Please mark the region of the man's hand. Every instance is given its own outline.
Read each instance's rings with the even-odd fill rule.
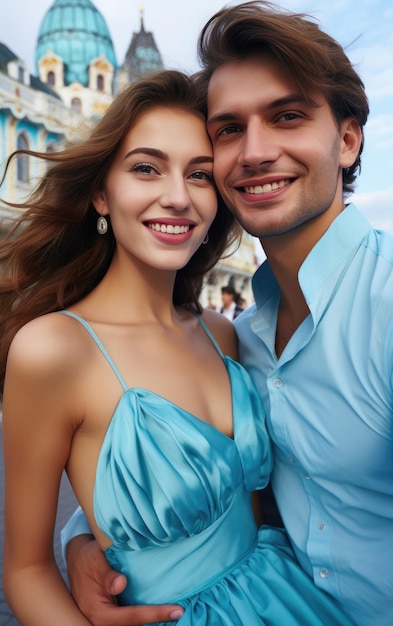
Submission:
[[[125,589],[127,582],[125,576],[116,572],[111,568],[96,541],[89,535],[80,535],[71,540],[67,547],[67,557],[68,573],[72,594],[81,611],[94,626],[136,626],[158,622],[177,621],[183,613],[183,609],[176,605],[149,605],[127,606],[121,607],[116,604],[114,597]]]

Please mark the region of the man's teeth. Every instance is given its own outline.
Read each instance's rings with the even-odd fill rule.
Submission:
[[[290,181],[287,179],[283,180],[270,183],[267,183],[263,185],[249,186],[245,186],[245,192],[252,194],[259,194],[268,193],[281,188],[287,185]]]
[[[175,225],[155,223],[148,223],[148,227],[152,229],[163,233],[176,234],[180,234],[188,232],[190,229],[190,225]]]

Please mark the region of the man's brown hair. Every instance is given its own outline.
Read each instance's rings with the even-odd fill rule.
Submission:
[[[318,23],[311,17],[301,13],[293,13],[280,8],[269,2],[255,0],[220,10],[207,22],[200,35],[198,45],[198,54],[202,69],[197,77],[202,93],[207,94],[208,85],[213,72],[223,64],[232,61],[265,54],[273,55],[285,69],[301,94],[310,104],[314,104],[312,95],[319,94],[326,99],[338,124],[352,115],[357,121],[362,131],[367,119],[369,111],[368,101],[363,82],[355,70],[340,44],[320,29]],[[343,171],[343,191],[347,194],[352,192],[357,170],[360,168],[363,140],[358,155],[353,165]]]

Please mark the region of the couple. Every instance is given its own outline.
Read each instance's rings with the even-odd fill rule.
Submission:
[[[392,622],[391,536],[393,511],[392,471],[393,240],[373,230],[353,205],[344,206],[359,167],[368,106],[363,84],[340,47],[305,17],[283,13],[260,1],[221,10],[206,26],[199,41],[202,68],[196,85],[175,71],[139,83],[118,97],[86,143],[49,158],[54,161],[28,205],[29,209],[2,250],[1,309],[14,314],[2,317],[2,372],[8,351],[4,396],[4,431],[6,474],[6,534],[4,584],[8,600],[22,624],[135,624],[173,620],[186,624],[349,624],[386,626]],[[237,347],[232,325],[217,313],[199,310],[198,297],[203,276],[223,253],[237,229],[227,206],[239,222],[262,242],[267,258],[254,277],[255,304],[236,320],[241,366],[237,362]],[[59,480],[64,466],[99,546],[84,534],[69,542],[68,559],[73,592],[84,614],[78,610],[55,568],[51,544]],[[282,529],[256,525],[251,513],[251,493],[266,486],[272,466],[271,484],[290,540]],[[175,602],[179,606],[110,606],[110,594],[122,592],[121,603],[142,605]],[[114,569],[127,573],[128,586],[106,566],[103,549]],[[208,138],[203,116],[206,93]]]

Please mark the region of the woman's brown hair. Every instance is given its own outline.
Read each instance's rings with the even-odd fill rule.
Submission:
[[[198,44],[198,54],[202,69],[197,77],[201,91],[207,94],[208,84],[213,73],[222,63],[267,53],[272,54],[284,67],[301,94],[312,105],[312,95],[319,94],[325,97],[338,124],[353,115],[362,130],[367,120],[369,110],[367,98],[362,80],[354,69],[340,44],[321,30],[318,24],[305,14],[289,12],[265,1],[243,2],[237,6],[222,9],[209,20],[201,32]],[[363,140],[358,156],[354,164],[343,171],[343,190],[345,194],[352,192],[357,170],[360,169]]]
[[[98,235],[96,227],[97,214],[92,204],[92,198],[103,186],[107,174],[122,141],[141,113],[156,105],[187,110],[205,119],[199,94],[193,80],[180,72],[167,70],[152,75],[135,83],[115,98],[105,115],[96,125],[89,137],[78,145],[50,154],[18,150],[9,157],[6,167],[21,153],[53,162],[28,199],[22,203],[4,203],[9,207],[16,209],[21,213],[7,229],[7,233],[0,247],[0,390],[3,386],[6,358],[10,344],[17,331],[30,320],[44,314],[66,308],[82,298],[96,286],[107,271],[114,252],[115,242],[111,227],[105,236]],[[214,267],[225,251],[239,236],[239,228],[218,193],[218,212],[210,228],[208,244],[201,246],[184,268],[177,272],[173,297],[174,304],[200,311],[199,298],[205,274]]]

